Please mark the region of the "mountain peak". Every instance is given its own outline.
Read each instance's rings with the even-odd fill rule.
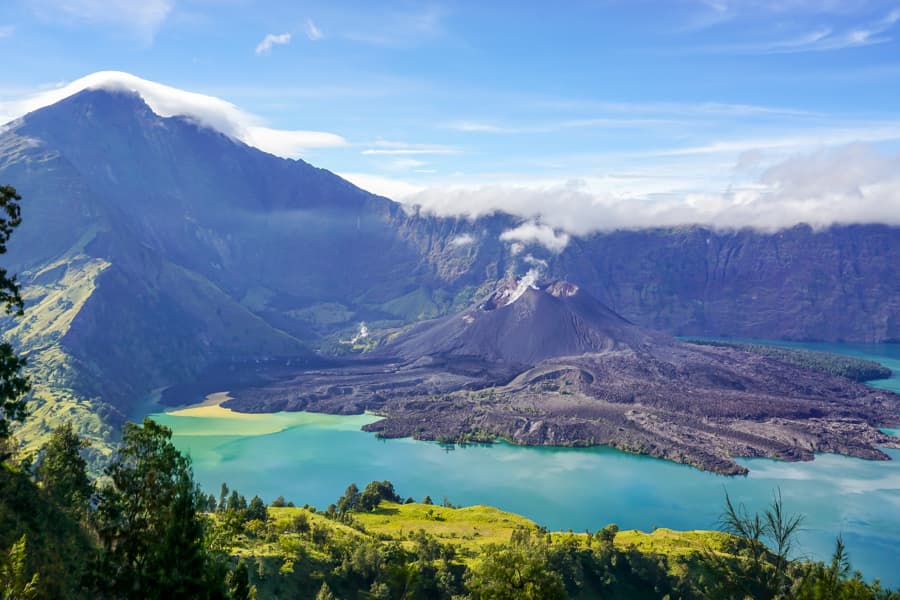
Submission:
[[[495,292],[479,307],[483,310],[491,310],[512,304],[524,296],[530,294],[546,294],[558,298],[568,298],[574,296],[580,292],[580,288],[576,284],[560,279],[541,280],[537,271],[532,269],[519,279],[513,282],[508,282]]]
[[[13,114],[7,118],[15,119],[63,101],[87,90],[101,90],[136,95],[147,105],[152,112],[161,117],[185,117],[200,126],[216,130],[227,136],[274,155],[289,158],[296,158],[307,148],[340,146],[347,142],[340,136],[326,132],[299,130],[283,130],[266,127],[261,118],[245,111],[225,100],[212,96],[185,90],[148,80],[120,71],[100,71],[86,76],[60,87],[40,93],[13,104]]]
[[[668,336],[636,326],[572,283],[562,280],[538,281],[536,272],[531,271],[514,283],[507,283],[485,301],[457,314],[415,325],[394,338],[378,351],[383,355],[412,358],[424,355],[470,359],[475,358],[491,363],[518,364],[533,364],[551,358],[624,349],[639,350],[651,342],[664,345],[674,343]]]

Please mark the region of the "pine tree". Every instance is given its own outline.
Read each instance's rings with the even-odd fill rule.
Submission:
[[[135,598],[204,598],[220,582],[207,582],[207,558],[203,543],[203,525],[199,514],[205,501],[193,481],[189,459],[183,456],[171,442],[171,430],[145,418],[143,425],[125,424],[122,444],[113,462],[105,471],[110,480],[101,490],[96,515],[96,527],[102,547],[96,583],[100,590],[116,597]]]
[[[78,436],[69,422],[55,429],[50,439],[42,448],[40,461],[36,470],[37,479],[42,485],[44,491],[57,506],[72,516],[78,518],[85,514],[94,488],[87,474],[87,462],[80,452],[90,445]]]

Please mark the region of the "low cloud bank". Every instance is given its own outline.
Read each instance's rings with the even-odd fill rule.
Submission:
[[[473,188],[427,189],[406,198],[404,203],[418,205],[423,212],[440,216],[461,216],[474,218],[505,211],[528,220],[523,225],[502,234],[501,239],[514,243],[537,243],[557,253],[568,243],[568,234],[580,236],[599,231],[699,224],[724,229],[749,227],[771,232],[804,222],[818,229],[837,224],[883,223],[900,226],[900,154],[885,151],[874,145],[858,143],[796,156],[765,168],[753,179],[719,193],[656,194],[651,197],[629,197],[590,187],[584,181],[574,180],[558,185],[535,187],[496,185]]]
[[[0,123],[5,123],[28,113],[53,104],[86,89],[104,89],[114,91],[133,92],[139,94],[153,112],[163,117],[180,116],[189,117],[202,126],[213,128],[231,137],[270,153],[287,158],[296,158],[309,149],[347,145],[343,137],[332,133],[298,130],[282,130],[266,127],[261,118],[241,110],[233,104],[215,97],[183,90],[139,78],[124,72],[104,71],[94,73],[63,86],[39,93],[23,100],[0,103]]]

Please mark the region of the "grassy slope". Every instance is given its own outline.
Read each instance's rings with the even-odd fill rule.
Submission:
[[[91,398],[76,388],[82,376],[78,363],[64,348],[60,342],[69,331],[75,318],[95,291],[98,277],[110,266],[109,262],[76,252],[54,262],[33,273],[25,273],[23,295],[27,307],[25,316],[8,329],[4,336],[17,348],[21,349],[28,360],[27,371],[32,380],[33,390],[28,401],[29,419],[16,430],[16,435],[24,444],[26,451],[34,451],[44,442],[53,428],[64,422],[72,422],[79,434],[92,441],[91,460],[98,463],[110,455],[118,421],[114,416],[115,411],[97,398]]]
[[[28,401],[29,419],[14,432],[26,451],[36,451],[55,427],[65,422],[72,423],[78,433],[92,443],[88,458],[94,468],[106,462],[118,438],[121,425],[146,390],[188,379],[218,356],[258,356],[302,354],[306,350],[298,340],[274,328],[236,302],[203,277],[166,261],[156,260],[153,279],[128,286],[128,275],[107,260],[86,255],[83,250],[94,234],[84,236],[66,255],[48,264],[20,274],[26,306],[24,318],[7,318],[0,323],[4,338],[28,359],[27,371],[34,386]],[[173,332],[162,332],[161,321],[140,315],[156,315],[165,306]]]
[[[373,539],[386,543],[398,541],[411,547],[410,534],[423,530],[441,543],[454,546],[463,562],[475,559],[483,545],[507,543],[515,529],[524,528],[539,532],[538,526],[525,517],[483,505],[460,508],[452,508],[418,503],[404,504],[383,502],[376,510],[370,513],[353,513],[358,529],[330,519],[320,512],[313,513],[302,507],[269,508],[270,519],[274,521],[276,531],[285,531],[296,516],[304,512],[312,528],[317,525],[328,529],[333,538],[347,541]],[[674,570],[684,569],[683,560],[706,550],[724,552],[729,535],[713,531],[677,531],[660,528],[651,533],[634,530],[620,531],[616,537],[616,545],[623,550],[632,547],[643,553],[651,553],[668,556]],[[253,556],[259,559],[276,559],[280,554],[281,543],[240,536],[232,552],[239,556]],[[550,535],[554,544],[573,540],[580,544],[587,544],[587,536],[583,533],[554,532]],[[315,548],[297,535],[280,533],[280,538],[293,537],[301,543],[312,559],[319,553]]]

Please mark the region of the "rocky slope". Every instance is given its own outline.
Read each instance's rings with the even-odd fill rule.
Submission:
[[[900,228],[882,225],[840,225],[818,230],[802,225],[775,232],[749,230],[714,230],[702,226],[630,231],[599,232],[582,238],[573,236],[563,251],[552,252],[538,244],[527,245],[517,255],[497,238],[521,222],[507,215],[495,215],[472,222],[452,219],[433,220],[418,214],[398,221],[397,228],[448,282],[470,285],[527,271],[535,260],[546,261],[545,276],[575,281],[618,313],[637,324],[679,335],[883,343],[900,341]],[[462,249],[448,242],[464,234],[477,242]]]
[[[764,456],[788,460],[812,460],[814,452],[833,452],[870,459],[889,459],[877,445],[900,447],[900,441],[881,433],[877,427],[900,423],[900,397],[862,384],[736,348],[688,344],[630,323],[573,284],[561,281],[542,283],[525,278],[461,313],[413,326],[392,336],[368,357],[329,368],[306,369],[238,390],[226,406],[243,411],[311,410],[329,412],[378,411],[387,418],[366,428],[385,436],[454,441],[489,441],[499,437],[527,445],[607,445],[728,474],[747,472],[732,457]]]

